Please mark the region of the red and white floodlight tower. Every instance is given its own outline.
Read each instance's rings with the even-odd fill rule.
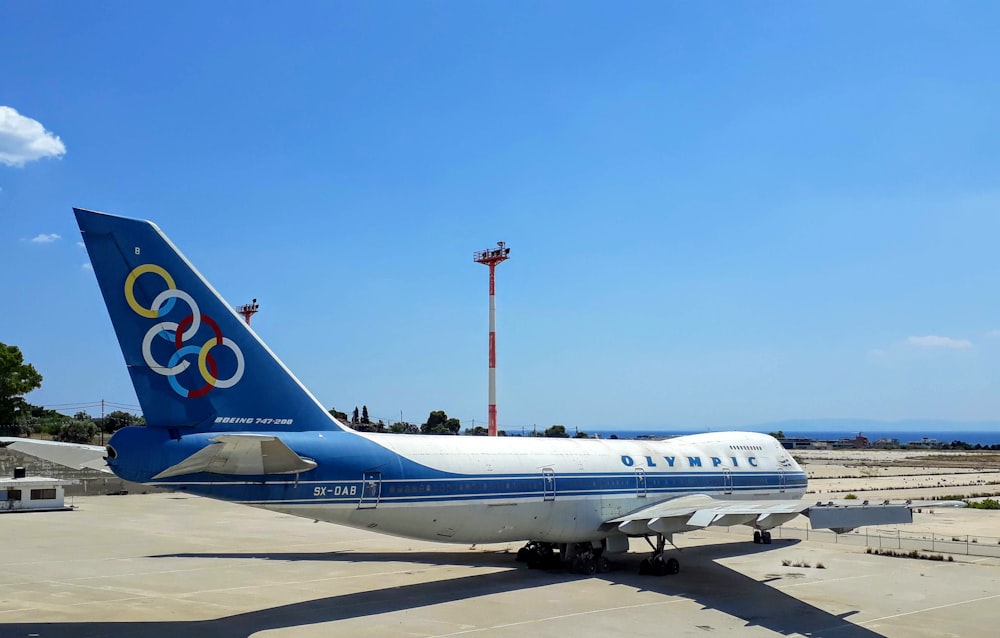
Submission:
[[[498,248],[484,250],[474,253],[474,261],[489,266],[489,411],[488,436],[497,436],[496,376],[496,356],[495,352],[496,340],[495,305],[495,269],[498,264],[508,259],[510,249],[505,247],[505,242],[497,242]]]
[[[243,316],[247,325],[250,324],[251,317],[259,311],[259,305],[255,297],[250,304],[247,304],[237,307],[237,312]]]

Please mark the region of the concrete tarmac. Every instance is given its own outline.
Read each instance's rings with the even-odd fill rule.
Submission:
[[[771,546],[751,544],[749,528],[710,530],[677,536],[681,574],[659,578],[637,575],[640,552],[617,560],[618,571],[594,577],[530,570],[513,560],[517,545],[472,547],[410,541],[180,494],[76,497],[76,511],[0,515],[0,638],[150,637],[154,638],[376,636],[495,638],[516,635],[558,638],[600,636],[660,637],[705,635],[847,637],[996,636],[1000,622],[1000,559],[957,556],[952,563],[868,555],[862,547],[777,538]],[[641,539],[632,542],[635,551],[646,546]]]

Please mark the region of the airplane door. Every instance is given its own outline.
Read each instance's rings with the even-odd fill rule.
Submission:
[[[639,497],[647,497],[647,492],[646,475],[643,468],[636,468],[636,495]]]
[[[544,499],[546,501],[553,501],[555,498],[555,476],[553,468],[543,468],[542,474]]]
[[[728,495],[732,494],[733,490],[733,479],[731,470],[727,469],[723,469],[723,494]]]
[[[362,494],[358,505],[358,509],[373,509],[377,507],[380,498],[381,488],[381,472],[377,471],[366,471],[363,475]]]

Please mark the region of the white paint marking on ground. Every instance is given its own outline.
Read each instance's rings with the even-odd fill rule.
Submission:
[[[7,613],[11,613],[25,611],[35,611],[39,608],[35,607],[29,608],[23,608],[3,610],[0,610],[0,614]]]
[[[1000,594],[989,596],[946,604],[892,615],[864,621],[860,621],[856,624],[862,625],[866,625],[882,621],[889,620],[905,616],[918,614],[968,604],[980,602],[1000,598]]]

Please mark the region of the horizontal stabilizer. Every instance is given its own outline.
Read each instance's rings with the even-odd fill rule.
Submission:
[[[314,461],[299,456],[276,436],[249,434],[224,434],[210,439],[212,443],[175,465],[155,475],[154,480],[201,472],[229,475],[258,475],[299,473],[314,469],[317,465]]]
[[[34,457],[49,461],[64,466],[79,470],[89,469],[108,473],[112,473],[106,462],[106,448],[99,446],[62,442],[11,437],[0,437],[0,446]]]

